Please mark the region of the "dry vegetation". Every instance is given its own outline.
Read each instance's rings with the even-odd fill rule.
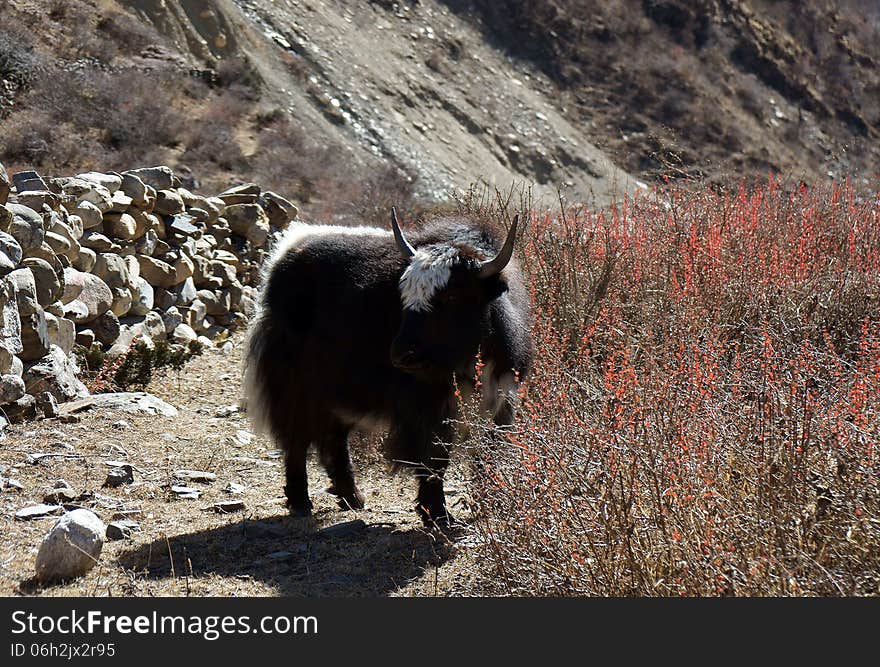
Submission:
[[[772,181],[769,186],[726,191],[662,189],[604,212],[569,208],[561,217],[533,216],[524,255],[536,310],[537,367],[525,390],[521,421],[503,448],[475,435],[471,442],[478,470],[474,489],[481,556],[491,573],[485,584],[495,593],[513,595],[871,595],[880,594],[880,390],[880,201],[859,196],[848,186],[790,190]],[[486,204],[472,199],[466,206],[486,210]]]
[[[10,82],[7,96],[0,91],[0,160],[10,172],[32,168],[49,175],[97,170],[125,170],[133,164],[169,164],[179,174],[210,191],[251,180],[294,199],[319,217],[384,222],[386,200],[415,211],[414,176],[392,165],[378,171],[359,164],[343,144],[320,144],[310,139],[293,115],[266,102],[262,82],[244,56],[221,60],[214,68],[188,69],[155,28],[110,2],[99,0],[54,2],[48,14],[0,22],[0,79]],[[51,49],[21,24],[37,20],[45,21],[42,32],[52,36]],[[12,8],[0,9],[0,20]]]
[[[876,100],[880,94],[880,14],[875,3],[853,0],[830,2],[794,0],[551,0],[540,2],[517,0],[443,0],[454,10],[479,17],[485,34],[513,55],[532,62],[558,84],[560,100],[573,118],[594,128],[595,141],[629,172],[644,177],[698,175],[722,182],[730,176],[751,178],[772,170],[794,178],[819,179],[831,171],[836,175],[879,172],[880,158],[876,140],[880,127]]]

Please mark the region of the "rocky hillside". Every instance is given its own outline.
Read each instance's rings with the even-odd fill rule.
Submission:
[[[390,201],[411,210],[477,182],[504,190],[513,180],[533,184],[537,192],[553,194],[559,185],[572,196],[606,201],[616,193],[660,177],[707,177],[717,180],[772,171],[807,181],[835,177],[875,178],[880,164],[878,12],[875,3],[862,1],[672,0],[554,0],[547,2],[463,0],[371,1],[161,0],[8,0],[0,9],[0,108],[5,130],[0,140],[0,158],[13,170],[37,167],[54,174],[127,168],[132,164],[169,164],[180,174],[197,173],[212,190],[251,179],[298,201],[318,217],[381,221]]]

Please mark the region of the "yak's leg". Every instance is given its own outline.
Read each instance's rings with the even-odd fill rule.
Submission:
[[[321,461],[331,481],[331,485],[327,488],[327,492],[337,496],[339,504],[342,509],[360,509],[364,507],[364,498],[354,480],[353,470],[347,442],[348,434],[348,429],[341,426],[328,428],[326,433],[318,442],[319,453]]]
[[[308,447],[308,442],[297,440],[284,442],[286,483],[284,488],[287,499],[287,505],[292,515],[306,517],[311,515],[312,504],[309,498],[306,465],[306,458]]]
[[[443,478],[449,463],[450,447],[455,438],[455,426],[449,421],[457,416],[457,406],[450,385],[448,395],[430,392],[416,386],[399,396],[391,428],[385,442],[385,454],[393,463],[411,468],[415,474],[418,484],[416,511],[426,524],[447,527],[454,521],[447,511],[443,486]],[[436,412],[426,411],[425,406],[437,405]]]
[[[450,451],[450,443],[454,436],[453,429],[446,423],[441,428],[430,434],[428,439],[421,448],[422,454],[415,469],[418,486],[416,505],[416,511],[426,524],[447,527],[455,522],[447,509],[444,488],[444,476],[449,463]]]

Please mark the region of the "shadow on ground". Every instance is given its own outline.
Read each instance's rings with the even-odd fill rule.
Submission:
[[[212,529],[161,538],[122,554],[118,559],[119,564],[137,576],[155,579],[172,577],[217,575],[242,579],[252,578],[274,586],[280,596],[377,597],[394,593],[409,581],[446,562],[452,556],[452,546],[448,538],[440,533],[418,529],[402,529],[392,524],[369,524],[347,535],[329,536],[319,531],[313,521],[284,515],[256,521],[247,520]]]

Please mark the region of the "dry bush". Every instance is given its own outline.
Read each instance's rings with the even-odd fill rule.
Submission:
[[[789,191],[773,182],[732,192],[663,190],[623,203],[607,212],[580,209],[533,217],[522,257],[535,308],[536,367],[524,390],[521,419],[501,448],[471,419],[479,554],[492,573],[485,583],[491,592],[522,595],[878,595],[880,580],[880,200],[858,197],[849,187]]]
[[[175,90],[182,85],[181,77],[170,73],[140,71],[106,72],[89,69],[71,72],[56,69],[45,72],[34,79],[17,109],[4,124],[5,130],[0,140],[0,153],[4,162],[56,172],[90,168],[124,169],[141,162],[157,148],[175,145],[184,122],[180,107],[175,100]]]

